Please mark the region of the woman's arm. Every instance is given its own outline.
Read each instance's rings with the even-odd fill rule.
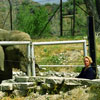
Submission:
[[[80,73],[76,78],[83,78],[84,69],[84,67]]]

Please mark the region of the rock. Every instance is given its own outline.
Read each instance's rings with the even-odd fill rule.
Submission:
[[[36,82],[35,79],[35,77],[34,76],[30,76],[28,81],[31,82]]]
[[[26,76],[26,73],[25,73],[21,71],[16,71],[18,72],[13,72],[13,76]]]
[[[11,83],[2,83],[0,86],[1,87],[1,91],[9,91],[13,90],[13,84]]]
[[[9,80],[4,80],[3,79],[2,84],[5,83],[15,83],[15,80],[13,79],[7,79]]]
[[[49,72],[39,72],[40,77],[41,76],[43,76],[48,77],[46,76],[51,77],[51,76],[58,77],[74,77],[78,76],[79,73],[73,73],[75,72],[71,73],[59,72],[51,71],[47,71]]]
[[[17,82],[28,82],[29,78],[28,76],[19,76],[21,77],[16,77],[15,80]]]
[[[12,93],[13,95],[18,97],[25,96],[27,95],[27,91],[23,90],[14,90]]]
[[[41,91],[41,87],[39,86],[38,87],[37,85],[36,90],[38,93]]]
[[[47,79],[46,77],[46,81],[45,79],[46,83],[51,84],[61,84],[63,80],[63,78],[55,77],[48,77]]]
[[[36,76],[38,77],[34,77],[35,82],[38,84],[39,83],[40,84],[45,82],[45,79],[48,77],[42,77]]]
[[[41,86],[43,89],[49,89],[50,88],[50,84],[44,83],[42,83]]]
[[[1,91],[0,92],[0,100],[6,95],[6,93]]]
[[[47,93],[52,94],[59,93],[61,90],[63,93],[68,91],[71,89],[72,89],[77,86],[81,86],[82,88],[87,89],[87,87],[91,86],[98,87],[100,86],[100,79],[89,80],[89,79],[74,78],[60,77],[56,76],[58,77],[55,76],[51,77],[46,76],[48,77],[35,76],[37,77],[32,76],[28,77],[29,76],[17,76],[19,77],[15,77],[15,79],[11,79],[2,81],[2,84],[0,84],[0,90],[3,91],[11,91],[16,90],[14,91],[14,95],[16,95],[16,96],[23,91],[28,91],[29,89],[32,93],[33,90],[33,93],[39,92],[41,94],[45,94]],[[54,72],[55,75],[58,75],[59,74],[59,72],[56,73]],[[67,76],[71,74],[69,73],[65,75],[67,75]],[[20,95],[24,95],[25,94],[26,96],[26,93]],[[19,91],[19,92],[17,91],[18,89]],[[61,74],[62,74],[64,73],[60,73]],[[73,74],[75,73],[70,73]]]
[[[42,72],[39,72],[40,77],[41,76],[45,76],[44,75]]]
[[[30,88],[33,88],[34,86],[33,82],[26,82],[22,83],[24,82],[20,82],[18,83],[14,83],[13,85],[14,89],[21,90],[26,90]]]

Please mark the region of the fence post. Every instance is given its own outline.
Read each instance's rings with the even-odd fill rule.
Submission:
[[[83,43],[84,52],[84,56],[87,56],[87,52],[86,41]]]
[[[75,11],[76,6],[75,2],[77,1],[75,0],[73,0],[73,29],[72,36],[76,35],[75,34],[75,17],[76,9]]]
[[[62,0],[60,0],[60,36],[63,36],[63,30],[62,32],[63,28],[63,24],[62,13]]]
[[[96,72],[97,74],[96,67],[97,69],[96,56],[96,50],[95,37],[95,30],[94,25],[95,25],[94,21],[94,17],[93,16],[89,16],[88,19],[88,28],[89,28],[88,32],[89,30],[88,34],[89,48],[89,52],[91,57],[93,61],[93,63],[91,64],[93,68]]]
[[[31,41],[31,49],[30,47],[31,51],[31,66],[32,72],[32,76],[36,76],[35,65],[35,59],[34,50],[34,46]]]
[[[11,27],[10,25],[12,31],[12,4],[10,0],[8,0],[10,8],[10,21]]]
[[[30,76],[31,76],[31,66],[30,62],[31,64],[30,53],[30,44],[28,44],[27,49],[27,54],[28,60],[27,71],[27,75]]]

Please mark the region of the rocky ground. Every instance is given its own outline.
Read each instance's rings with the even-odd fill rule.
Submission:
[[[80,73],[65,73],[52,71],[44,72],[39,72],[40,76],[36,77],[38,78],[31,77],[27,77],[26,74],[20,71],[16,72],[13,72],[13,79],[8,80],[4,80],[0,86],[0,89],[1,87],[3,91],[0,91],[0,100],[100,100],[100,94],[99,90],[100,86],[100,80],[98,79],[91,81],[92,80],[75,79],[77,78],[73,78],[79,74]],[[7,83],[10,83],[10,86],[7,85]],[[11,84],[14,84],[14,87],[11,86]],[[6,92],[5,89],[8,89]],[[23,83],[21,82],[22,80],[23,82]],[[5,87],[2,86],[5,85]],[[17,84],[14,83],[16,82]],[[64,79],[64,83],[63,81]],[[29,88],[31,89],[28,89]]]

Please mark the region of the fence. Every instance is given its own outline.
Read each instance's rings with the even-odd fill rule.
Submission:
[[[74,25],[73,14],[74,6],[70,1],[70,6],[69,3],[68,4],[67,0],[63,0],[67,2],[65,2],[61,3],[62,0],[58,0],[59,1],[57,3],[51,4],[48,3],[43,5],[43,0],[40,0],[40,4],[35,2],[35,0],[26,0],[26,3],[25,0],[1,0],[0,3],[0,28],[7,29],[15,29],[19,30],[18,26],[20,24],[18,23],[17,23],[19,19],[18,17],[20,14],[20,6],[24,8],[23,13],[27,12],[26,11],[24,7],[29,4],[33,4],[33,7],[35,8],[31,8],[28,14],[25,14],[28,16],[29,14],[29,17],[31,12],[32,16],[34,17],[36,14],[38,12],[34,10],[37,9],[41,10],[40,6],[43,6],[47,11],[43,14],[47,14],[48,15],[47,19],[48,19],[46,23],[41,22],[42,18],[39,23],[43,24],[42,25],[41,29],[37,29],[39,30],[38,32],[34,32],[33,37],[35,33],[41,34],[46,30],[47,26],[50,26],[48,32],[49,33],[55,35],[60,35],[61,31],[62,33],[62,35],[72,35],[73,31],[73,23]],[[76,5],[75,26],[75,34],[77,35],[81,35],[86,34],[87,30],[87,20],[86,15],[82,10],[80,15],[80,9],[78,5]],[[34,20],[40,21],[39,20],[39,18],[35,17],[38,18]],[[46,1],[50,1],[52,0],[46,0]],[[22,26],[23,26],[26,24],[24,23]],[[53,0],[53,1],[57,1],[57,0]],[[25,16],[21,18],[25,18]],[[21,30],[23,31],[23,27]],[[77,4],[77,3],[78,2],[74,3]],[[30,19],[31,18],[27,19],[30,20]],[[23,20],[19,21],[22,22],[22,21]],[[42,15],[41,13],[40,15]],[[31,22],[33,22],[32,20]],[[34,24],[33,26],[35,26]],[[61,28],[62,26],[62,30]],[[8,2],[9,1],[11,2]]]
[[[31,51],[30,46],[30,41],[0,41],[0,45],[27,45],[27,57],[30,63],[31,57],[31,53],[30,49]],[[29,77],[31,74],[31,67],[30,69],[31,65],[29,62],[27,65],[27,70],[28,68],[27,73]]]
[[[34,50],[35,46],[42,45],[53,45],[68,44],[83,43],[83,48],[84,46],[83,52],[84,50],[84,56],[88,55],[87,54],[86,44],[86,40],[78,40],[76,41],[61,41],[47,42],[33,42],[33,43],[29,41],[2,41],[1,40],[0,45],[27,45],[27,57],[29,61],[29,63],[27,65],[27,70],[28,76],[32,76],[30,75],[35,76],[36,76],[35,67],[35,57]],[[58,65],[49,65],[52,66],[60,66]],[[39,65],[42,66],[49,66],[47,65]],[[67,66],[65,65],[59,65],[62,66]]]
[[[32,54],[33,60],[33,67],[31,68],[35,68],[35,57],[34,50],[35,46],[44,45],[54,45],[67,44],[72,44],[83,43],[83,46],[84,50],[83,48],[84,54],[85,57],[87,54],[86,44],[86,40],[77,40],[75,41],[61,41],[47,42],[33,42],[32,44],[32,48],[33,48],[32,52],[33,56]],[[50,67],[54,67],[52,66],[56,67],[60,66],[65,67],[70,65],[38,65],[42,67],[43,66],[47,67],[46,66]],[[35,75],[34,72],[35,74],[35,70],[32,70],[33,76]],[[74,66],[79,66],[77,65],[71,65]]]

